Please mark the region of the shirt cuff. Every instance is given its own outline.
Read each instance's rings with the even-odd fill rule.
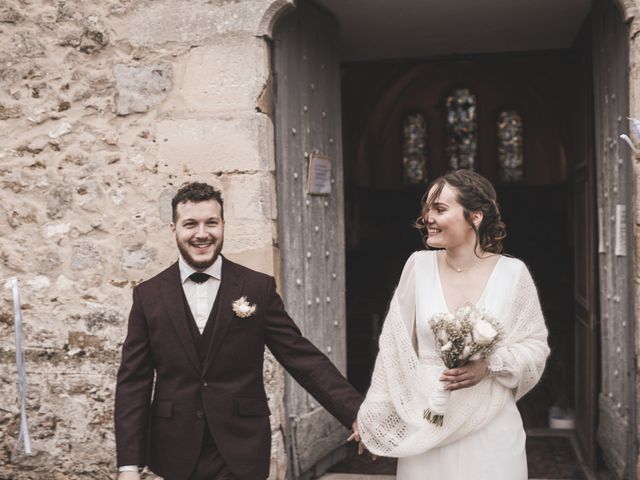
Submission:
[[[119,473],[124,472],[140,472],[140,467],[131,465],[126,465],[128,466],[122,466],[118,467],[118,471]]]

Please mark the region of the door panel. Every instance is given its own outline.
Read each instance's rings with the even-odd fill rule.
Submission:
[[[597,185],[597,203],[599,215],[599,269],[602,367],[599,400],[599,415],[598,437],[606,461],[618,478],[635,478],[635,455],[634,346],[633,303],[632,264],[633,244],[630,230],[625,227],[632,224],[629,208],[632,196],[631,183],[632,175],[628,147],[619,140],[619,134],[627,131],[628,103],[628,29],[615,4],[609,0],[598,0],[594,3],[593,26],[594,99],[595,123],[595,146]]]
[[[574,298],[576,370],[575,393],[576,433],[583,458],[594,469],[596,461],[596,424],[595,420],[597,412],[597,364],[598,360],[597,339],[597,306],[595,302],[595,262],[593,246],[594,230],[594,204],[593,165],[587,148],[583,161],[576,168],[574,176],[573,216],[574,228]]]
[[[295,10],[280,21],[274,33],[275,113],[276,160],[279,244],[281,259],[282,292],[288,311],[300,327],[304,335],[323,351],[342,372],[346,372],[344,241],[343,193],[340,94],[340,73],[337,23],[330,15],[307,2],[299,1]],[[287,433],[294,475],[299,477],[343,443],[347,435],[347,431],[288,375],[285,384],[285,405],[289,423]],[[331,165],[331,193],[327,195],[309,195],[307,185],[309,160],[315,154],[329,157]]]

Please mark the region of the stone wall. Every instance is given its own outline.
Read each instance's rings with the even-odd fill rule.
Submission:
[[[268,106],[269,50],[265,38],[277,13],[292,0],[94,0],[5,0],[0,5],[0,282],[10,276],[18,277],[22,290],[26,342],[28,414],[35,455],[20,454],[15,447],[18,429],[18,407],[10,292],[5,289],[0,301],[0,479],[88,479],[113,477],[115,458],[112,419],[114,383],[133,285],[163,269],[176,260],[175,246],[167,226],[170,219],[170,198],[182,182],[201,179],[222,188],[225,197],[226,237],[224,254],[247,265],[272,274],[276,268],[275,239],[275,201],[272,121],[265,112]],[[286,462],[281,431],[283,377],[279,366],[267,355],[266,376],[274,429],[272,478],[284,478]]]

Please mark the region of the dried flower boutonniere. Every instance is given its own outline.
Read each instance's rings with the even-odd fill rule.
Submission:
[[[253,305],[248,302],[246,297],[243,296],[236,300],[232,303],[232,307],[233,311],[237,317],[242,318],[246,318],[253,315],[256,310],[256,306],[254,303]]]

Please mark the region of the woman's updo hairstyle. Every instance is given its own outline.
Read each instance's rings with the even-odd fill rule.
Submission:
[[[416,228],[423,230],[426,226],[426,215],[433,203],[437,201],[445,185],[452,187],[456,192],[456,199],[463,208],[464,217],[476,233],[476,249],[479,245],[483,251],[500,254],[503,250],[502,241],[506,236],[506,227],[502,220],[495,190],[491,183],[481,175],[471,170],[460,169],[439,177],[430,184],[422,199],[422,212],[415,224]],[[477,228],[471,219],[472,212],[480,212],[484,215],[480,224]],[[428,193],[433,189],[431,195]]]

